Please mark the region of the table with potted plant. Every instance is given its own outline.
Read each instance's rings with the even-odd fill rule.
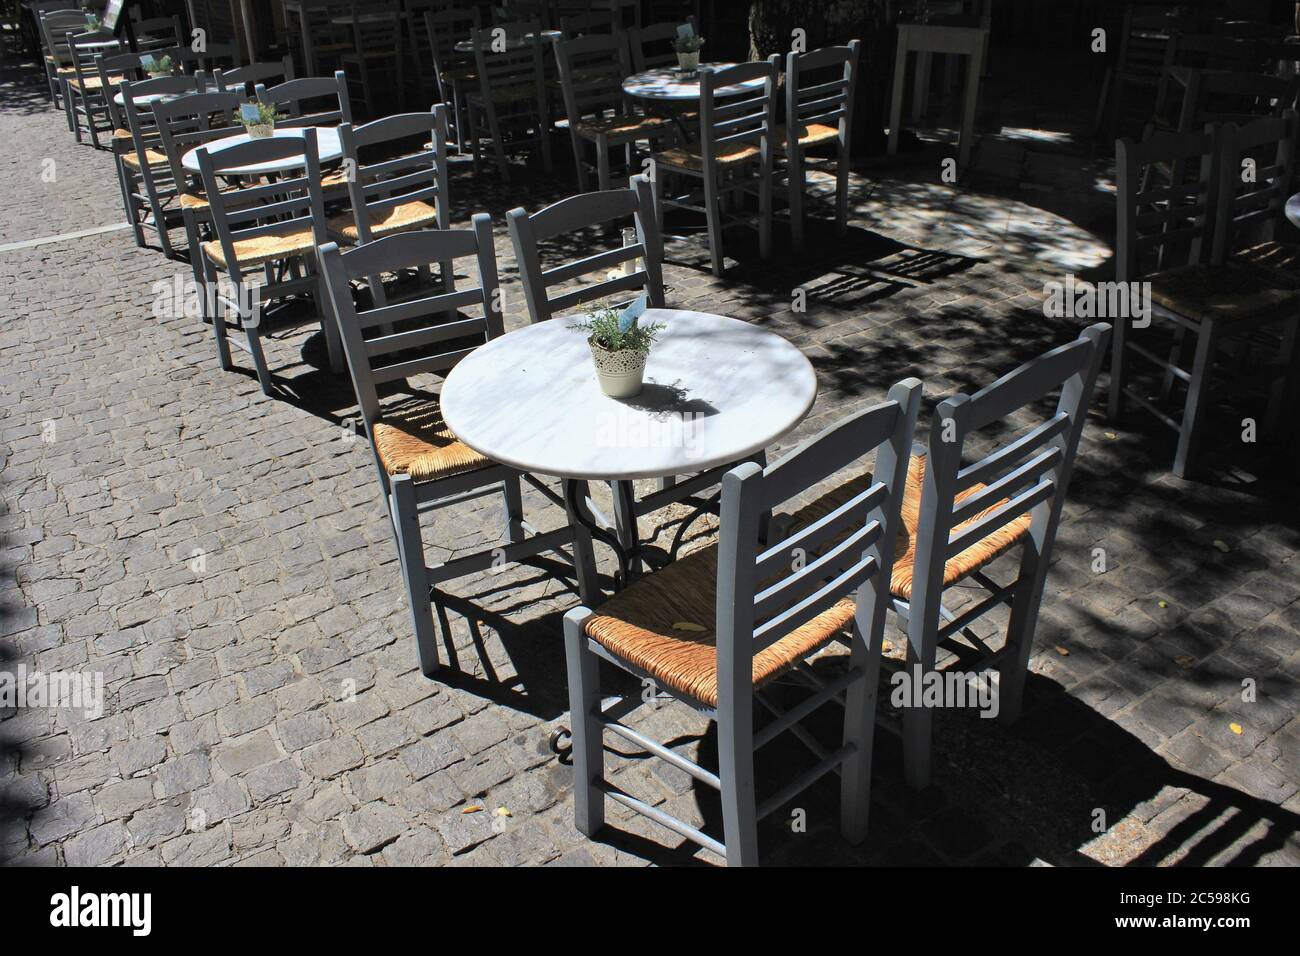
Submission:
[[[797,426],[810,411],[818,391],[814,369],[800,350],[783,338],[743,321],[696,311],[651,308],[619,330],[618,314],[600,308],[584,316],[536,323],[491,340],[460,361],[444,381],[440,401],[444,421],[461,442],[489,458],[529,472],[561,478],[571,521],[615,551],[625,581],[639,559],[595,521],[587,506],[587,482],[622,482],[696,474],[758,455]],[[578,558],[584,599],[594,598],[592,572],[584,585],[581,568],[595,566],[589,554]]]

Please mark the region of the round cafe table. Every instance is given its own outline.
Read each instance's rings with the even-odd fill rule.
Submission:
[[[291,156],[222,170],[222,176],[256,176],[280,173],[301,167],[301,160],[296,157]],[[310,127],[316,129],[319,163],[325,163],[341,159],[343,152],[337,128],[331,127]],[[207,145],[210,154],[216,154],[237,145],[249,142],[251,137],[246,133],[222,139]],[[197,174],[199,170],[197,152],[200,147],[196,147],[182,155],[182,165],[186,171]],[[304,128],[275,129],[273,136],[279,138],[302,137]]]
[[[622,88],[628,95],[649,100],[673,101],[698,100],[701,92],[700,71],[719,71],[737,65],[733,63],[700,63],[700,70],[689,74],[684,73],[675,67],[655,69],[631,75],[623,80]],[[717,96],[729,96],[760,88],[764,81],[761,77],[714,89]]]
[[[1300,192],[1289,198],[1285,206],[1285,216],[1295,227],[1300,228]]]
[[[695,311],[648,308],[639,321],[665,325],[648,358],[643,391],[633,398],[613,399],[601,393],[586,338],[563,318],[534,324],[499,337],[477,348],[453,368],[443,384],[440,401],[444,421],[461,442],[489,458],[529,472],[563,479],[571,523],[584,526],[615,551],[626,579],[629,557],[617,539],[591,522],[586,506],[586,481],[624,482],[697,473],[750,458],[793,429],[810,411],[818,391],[814,369],[801,351],[785,339],[743,321]],[[585,600],[594,598],[594,563],[578,555],[579,586]]]

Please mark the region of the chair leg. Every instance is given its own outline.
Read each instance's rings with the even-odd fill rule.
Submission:
[[[741,681],[738,688],[740,699],[719,699],[718,716],[718,738],[722,809],[727,865],[732,866],[753,866],[758,864],[757,837],[757,820],[753,763],[752,689],[748,681]]]
[[[502,136],[499,119],[494,105],[489,103],[484,107],[489,129],[489,134],[492,140],[494,158],[500,174],[505,181],[509,181],[509,169]]]
[[[855,752],[846,759],[841,772],[841,829],[846,840],[852,844],[860,844],[867,834],[869,813],[874,736],[884,628],[877,628],[875,635],[863,636],[855,622],[852,631],[852,640],[849,667],[863,670],[863,676],[848,688],[845,707],[844,744],[855,746]]]
[[[1292,319],[1288,322],[1284,331],[1281,350],[1283,373],[1280,379],[1275,382],[1270,394],[1269,403],[1263,425],[1263,432],[1272,437],[1277,431],[1285,410],[1295,409],[1300,401],[1300,321]]]
[[[896,53],[890,119],[890,130],[887,143],[887,151],[890,156],[897,153],[901,132],[902,114],[904,102],[906,82],[907,49],[900,44]]]
[[[709,239],[712,270],[715,276],[721,276],[724,268],[724,259],[722,247],[722,230],[721,223],[722,213],[721,198],[719,194],[719,185],[716,172],[706,170],[704,180],[706,219]]]
[[[1014,723],[1020,715],[1030,656],[1049,562],[1044,551],[1047,541],[1047,515],[1043,514],[1040,521],[1037,514],[1031,532],[1025,541],[1018,581],[1022,582],[1013,599],[1007,632],[1006,644],[1008,651],[999,669],[998,716],[1003,723]]]
[[[759,198],[759,235],[760,257],[763,261],[771,258],[772,251],[773,189],[771,165],[760,168]],[[738,208],[743,208],[743,195],[737,190]]]
[[[904,773],[907,784],[913,789],[921,790],[929,785],[931,773],[932,713],[930,708],[917,704],[906,709],[903,718]],[[907,672],[910,677],[922,677],[935,669],[936,650],[933,640],[939,625],[939,607],[942,597],[941,584],[936,584],[941,593],[925,600],[933,608],[923,607],[914,600],[908,609],[907,628],[908,637]],[[913,696],[918,698],[920,688],[915,688]]]
[[[518,476],[511,476],[502,483],[503,499],[506,518],[506,525],[505,532],[508,540],[513,543],[524,541],[523,515],[520,480]]]
[[[804,243],[804,228],[802,203],[805,174],[802,155],[798,147],[792,144],[787,157],[787,186],[792,245],[795,251],[802,251]]]
[[[1197,337],[1195,353],[1173,469],[1174,474],[1180,478],[1185,478],[1192,466],[1198,446],[1208,405],[1209,391],[1208,383],[1219,332],[1215,320],[1207,319],[1202,322]]]
[[[1123,412],[1126,365],[1126,339],[1128,331],[1128,319],[1121,319],[1114,323],[1111,344],[1112,351],[1107,416],[1110,421],[1117,421]]]
[[[467,103],[468,128],[472,158],[472,167],[476,175],[479,171],[481,162],[481,149],[478,130],[478,111],[473,103]]]
[[[430,677],[436,673],[439,667],[436,636],[427,571],[424,554],[414,484],[409,475],[396,475],[391,478],[390,512],[398,548],[399,561],[408,598],[417,645],[418,660],[423,674]]]
[[[847,231],[850,161],[849,149],[847,144],[840,149],[836,164],[836,236],[844,236]]]
[[[144,231],[139,215],[139,211],[133,199],[133,185],[131,176],[119,153],[115,160],[119,184],[121,190],[126,218],[132,227],[136,245],[142,249],[145,245]]]
[[[607,137],[599,136],[596,141],[598,177],[598,188],[602,191],[607,191],[611,189],[610,157],[610,145]]]
[[[214,266],[201,252],[204,283],[199,289],[201,313],[206,317],[210,317],[215,338],[220,368],[225,371],[234,370],[227,335],[227,325],[225,315],[226,308],[217,290],[218,277]]]
[[[583,156],[582,141],[575,133],[571,131],[571,141],[580,194],[590,191],[589,176]]]
[[[255,314],[251,309],[246,316],[244,308],[244,295],[242,283],[236,282],[237,307],[241,318],[241,325],[245,334],[248,348],[253,360],[258,380],[264,394],[273,396],[273,383],[267,363],[260,335],[260,315]]]
[[[576,608],[564,618],[564,633],[570,704],[570,723],[574,777],[575,826],[586,836],[593,836],[604,824],[605,794],[597,785],[603,778],[603,752],[602,725],[597,715],[600,705],[598,658],[588,650],[582,622],[591,613],[584,608]]]

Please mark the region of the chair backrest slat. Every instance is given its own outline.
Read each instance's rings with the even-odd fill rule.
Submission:
[[[284,128],[330,125],[353,122],[346,75],[342,70],[337,70],[333,77],[307,77],[291,79],[270,88],[259,82],[255,88],[255,95],[259,102],[272,104],[286,115],[277,121],[277,127]]]
[[[226,70],[216,69],[212,75],[215,88],[222,91],[232,90],[251,98],[256,96],[256,88],[259,84],[264,85],[271,81],[275,81],[279,84],[295,78],[292,56],[287,55],[278,61],[252,63]]]

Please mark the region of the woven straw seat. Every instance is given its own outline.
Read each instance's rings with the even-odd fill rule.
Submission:
[[[496,87],[492,87],[490,93],[492,101],[496,103],[524,102],[536,100],[537,92],[536,87],[530,84],[515,84]],[[474,103],[483,103],[483,98],[480,91],[473,91],[467,95],[468,100]]]
[[[655,681],[708,707],[717,707],[716,600],[717,546],[708,546],[632,583],[585,621],[585,633],[620,658],[651,676]],[[846,598],[753,656],[753,678],[755,687],[771,680],[832,639],[850,622],[856,608]]]
[[[1263,286],[1258,270],[1230,263],[1224,266],[1186,266],[1156,274],[1150,281],[1152,302],[1178,314],[1200,320],[1206,319],[1237,321],[1267,317],[1283,308],[1295,309],[1299,303],[1295,292]]]
[[[435,207],[422,201],[414,201],[379,210],[367,209],[372,239],[404,231],[436,225],[437,215]],[[331,219],[327,225],[332,236],[351,242],[359,241],[359,232],[352,214],[346,212]]]
[[[194,210],[207,210],[210,205],[205,193],[200,192],[196,194],[186,193],[180,194],[179,201],[182,208]]]
[[[145,151],[146,159],[150,167],[159,167],[168,165],[168,159],[162,150],[147,147]],[[122,162],[127,166],[136,170],[140,170],[140,158],[135,150],[122,154]]]
[[[901,510],[901,525],[896,543],[891,580],[891,594],[911,601],[915,558],[915,540],[918,525],[926,458],[915,454],[910,460]],[[945,565],[944,586],[950,585],[986,565],[1015,545],[1028,531],[1033,516],[1026,513],[1004,525],[949,560]],[[796,527],[812,523],[868,488],[871,483],[871,475],[865,474],[832,490],[796,513],[794,517]],[[968,526],[1005,502],[997,502],[955,527],[954,533]],[[978,483],[955,497],[958,504],[983,489],[985,485]]]
[[[80,82],[86,90],[100,90],[103,86],[102,78],[96,75],[83,77]],[[121,82],[123,78],[121,75],[110,77],[110,84],[115,85]],[[75,69],[69,75],[75,75]]]
[[[276,260],[315,253],[316,244],[312,229],[273,235],[267,235],[235,241],[233,245],[241,267],[253,266]],[[210,241],[202,244],[203,251],[215,264],[224,269],[228,268],[221,245],[218,241]]]
[[[489,464],[490,460],[461,443],[444,423],[437,401],[412,401],[386,410],[373,429],[376,452],[387,473],[391,475],[406,474],[416,481],[430,480],[468,472]]]
[[[695,144],[684,147],[676,147],[656,153],[655,162],[666,167],[698,172],[702,172],[704,168],[700,145]],[[757,147],[749,144],[737,144],[726,148],[716,158],[721,167],[759,159],[760,151]]]
[[[112,138],[115,140],[129,140],[133,137],[131,133],[128,129],[113,129]]]
[[[1266,270],[1272,281],[1289,289],[1300,289],[1300,244],[1269,241],[1237,252],[1232,259],[1235,263]]]
[[[451,67],[442,72],[441,76],[444,81],[472,81],[478,79],[472,64],[466,64]]]
[[[321,183],[323,189],[327,189],[341,187],[346,187],[348,182],[347,169],[339,168],[322,174]]]
[[[669,121],[665,118],[653,116],[619,116],[581,121],[574,128],[579,135],[592,139],[604,136],[610,138],[638,138],[661,130],[668,126]]]
[[[836,140],[838,136],[838,128],[823,124],[813,123],[803,125],[803,130],[798,139],[799,145],[808,146]],[[787,138],[787,126],[778,124],[775,131],[774,140],[776,148],[783,151],[788,149]]]

